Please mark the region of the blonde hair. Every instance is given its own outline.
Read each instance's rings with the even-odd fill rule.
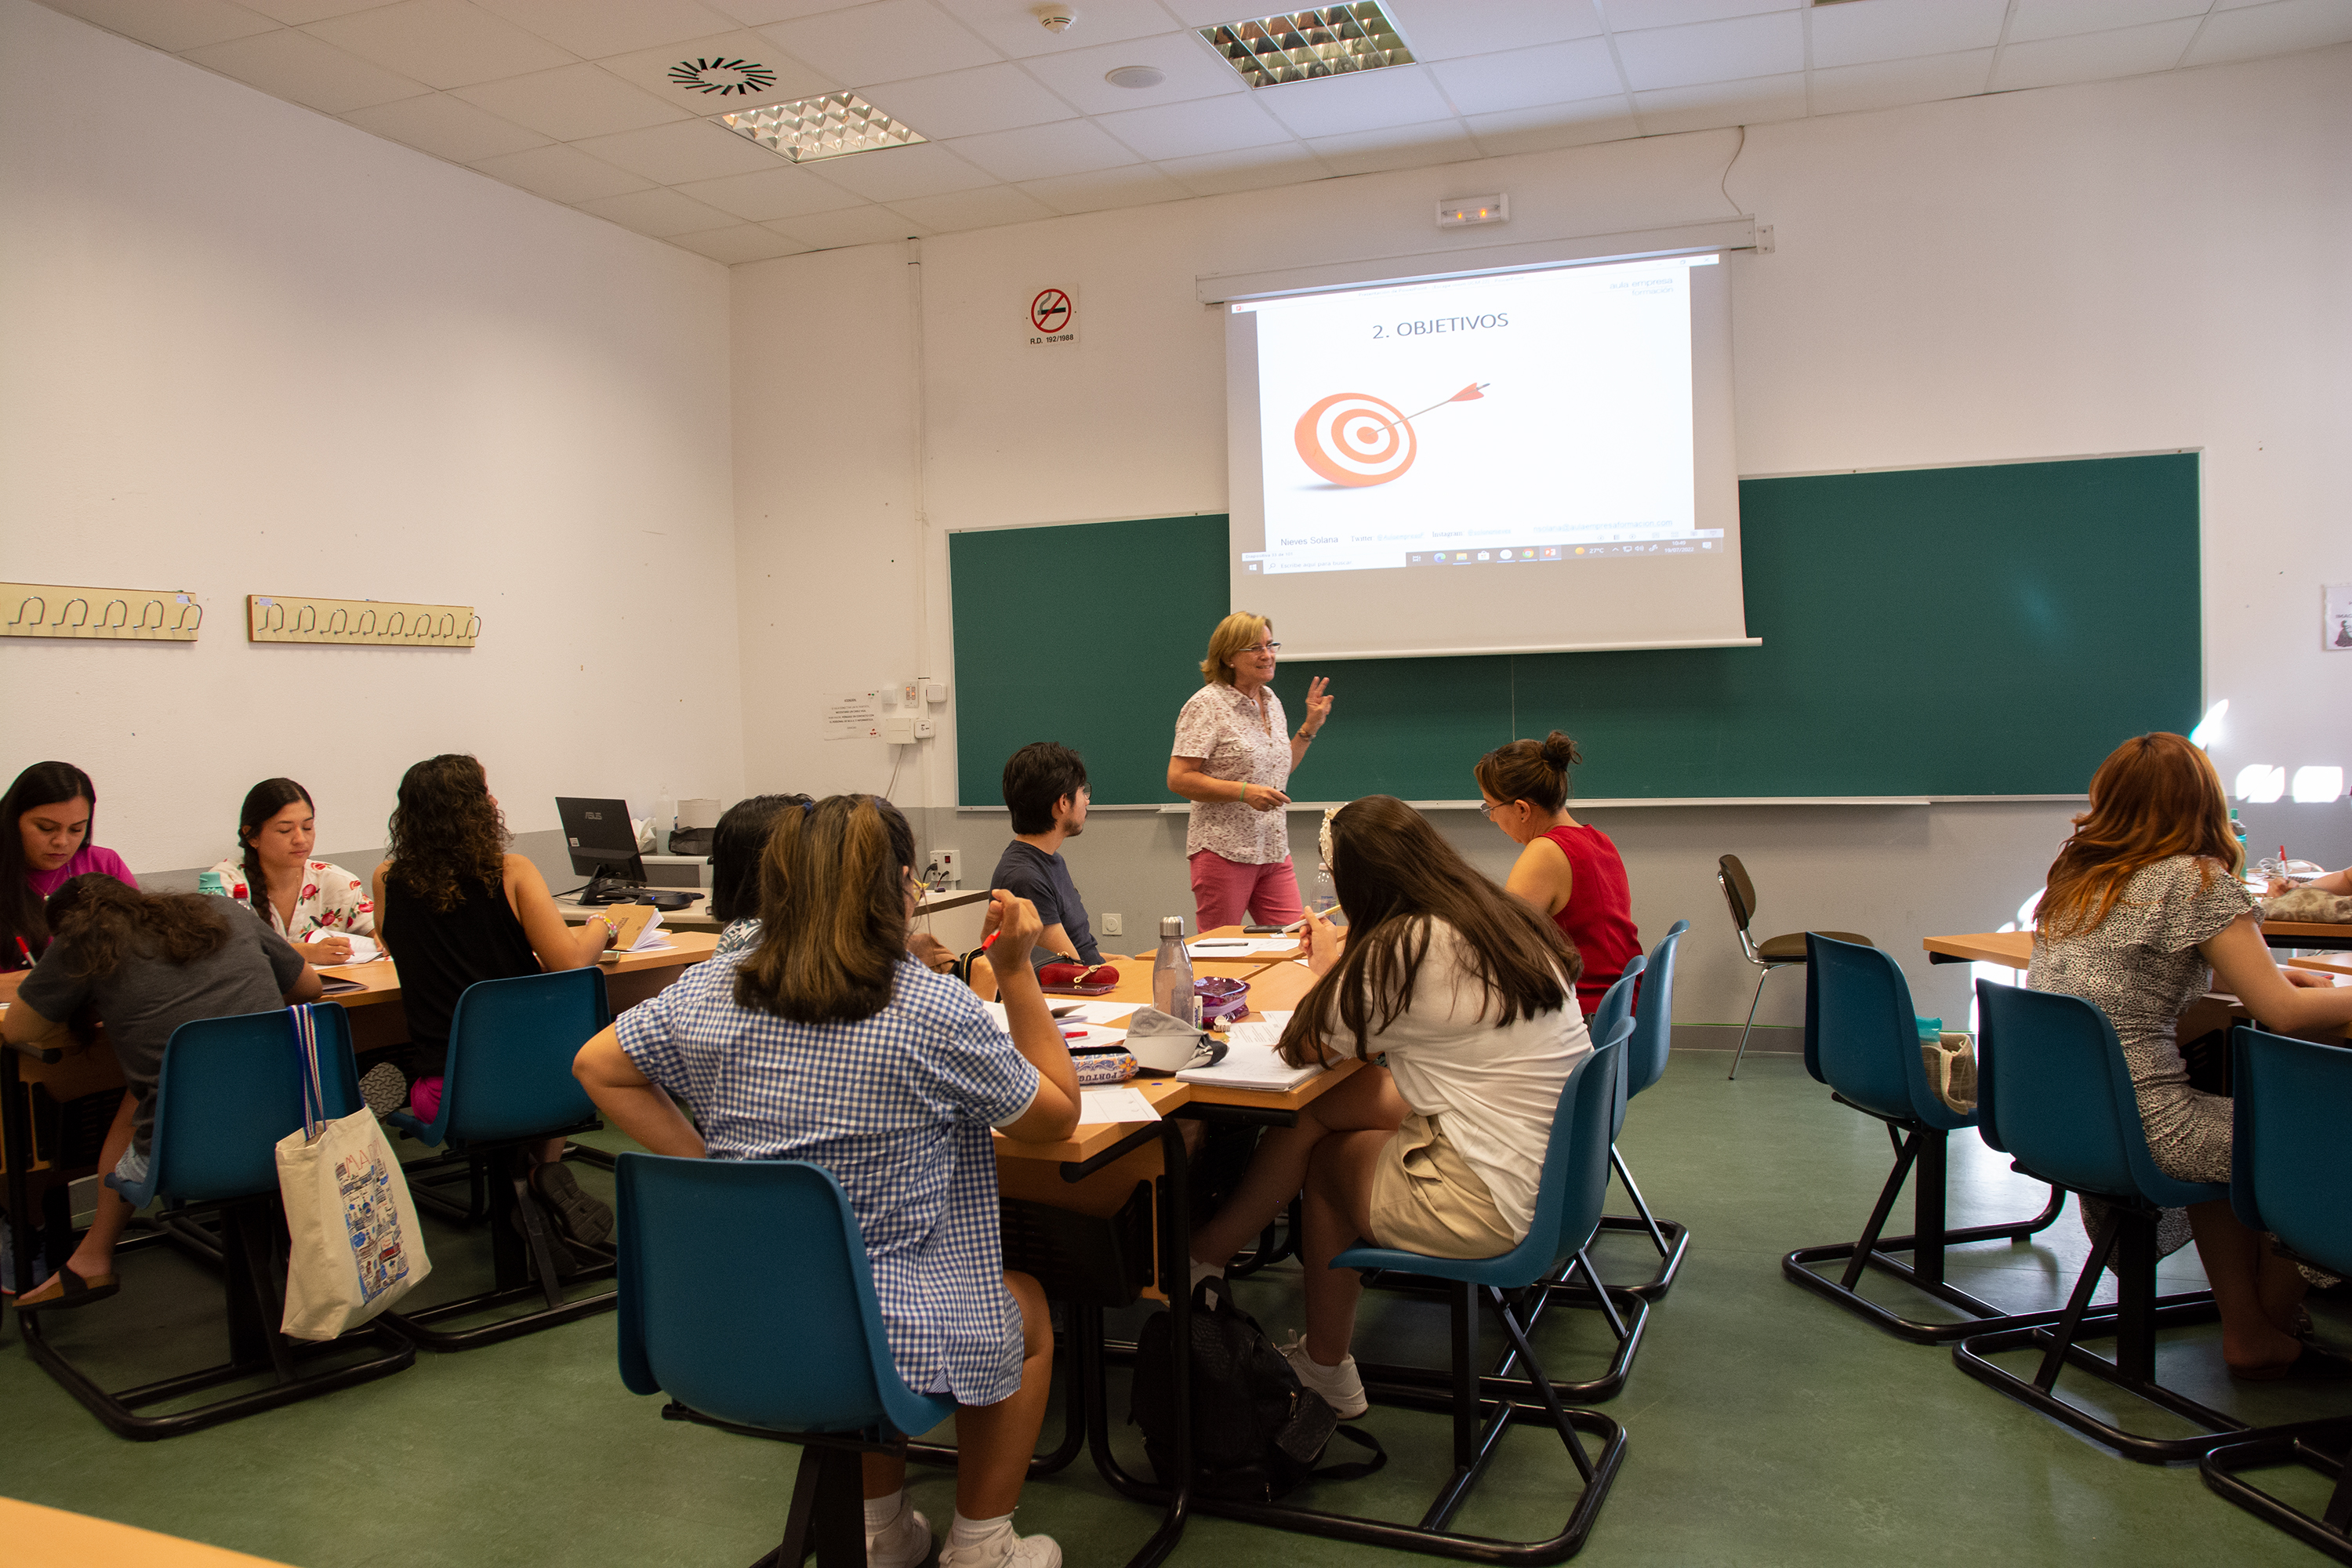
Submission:
[[[1249,612],[1235,611],[1223,619],[1213,633],[1206,656],[1200,666],[1204,684],[1233,685],[1234,677],[1229,662],[1239,651],[1271,637],[1273,628],[1270,619]]]

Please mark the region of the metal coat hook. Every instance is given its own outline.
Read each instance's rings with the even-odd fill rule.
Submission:
[[[20,601],[16,618],[8,624],[12,626],[26,626],[25,615],[27,606],[39,606],[29,625],[40,626],[46,618],[46,601],[41,595],[26,595]]]
[[[192,631],[200,629],[204,615],[204,606],[200,604],[192,601],[183,608],[176,629]],[[192,624],[189,618],[192,615],[195,618]]]
[[[161,598],[150,598],[142,606],[133,629],[149,629],[148,612],[152,609],[155,615],[152,629],[161,630],[165,629],[168,614]]]
[[[345,607],[338,606],[330,615],[326,628],[330,635],[350,635],[349,614]]]
[[[129,624],[129,607],[123,599],[118,597],[109,601],[102,611],[99,625],[105,627],[122,626],[127,627]],[[120,620],[113,618],[113,612],[119,608],[123,612]]]

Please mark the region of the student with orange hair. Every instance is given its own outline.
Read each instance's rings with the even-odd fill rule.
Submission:
[[[2352,988],[2331,989],[2327,976],[2277,967],[2263,942],[2252,897],[2241,879],[2221,782],[2204,752],[2178,733],[2156,732],[2125,742],[2103,763],[2090,784],[2088,807],[2049,870],[2028,978],[2032,989],[2078,995],[2098,1006],[2115,1026],[2128,1063],[2150,1154],[2159,1170],[2183,1182],[2228,1183],[2231,1174],[2231,1109],[2228,1099],[2192,1089],[2175,1037],[2179,1018],[2218,980],[2267,1027],[2290,1033],[2352,1022]],[[2224,1359],[2232,1376],[2254,1380],[2352,1377],[2352,1362],[2300,1342],[2295,1330],[2306,1280],[2219,1200],[2189,1206],[2188,1218],[2222,1320]]]

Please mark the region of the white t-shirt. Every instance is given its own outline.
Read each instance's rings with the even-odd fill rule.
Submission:
[[[1575,1065],[1593,1049],[1571,984],[1562,1008],[1500,1026],[1486,1020],[1496,1009],[1461,959],[1458,935],[1449,923],[1433,919],[1429,949],[1420,967],[1407,1007],[1387,1029],[1369,1036],[1367,1054],[1384,1052],[1398,1090],[1417,1113],[1440,1119],[1444,1137],[1488,1185],[1497,1210],[1519,1239],[1530,1229],[1542,1166],[1559,1096]],[[1335,1018],[1328,1038],[1339,1053],[1352,1053],[1353,1042]]]

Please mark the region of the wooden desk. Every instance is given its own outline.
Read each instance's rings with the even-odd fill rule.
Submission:
[[[6,1498],[0,1498],[0,1538],[8,1543],[7,1561],[16,1568],[95,1568],[99,1565],[133,1564],[148,1568],[285,1568],[274,1562],[142,1529]]]
[[[1933,963],[1984,963],[2021,970],[2030,966],[2033,932],[2013,931],[1927,937],[1922,944]],[[2317,960],[2289,959],[2288,965],[2338,974],[2352,974],[2352,964]],[[2206,1001],[2227,1007],[2234,1017],[2250,1020],[2252,1016],[2231,994],[2208,992]],[[2264,927],[2266,938],[2275,931],[2299,931],[2307,928],[2289,925]],[[2271,945],[2305,945],[2299,940],[2292,943],[2276,942]],[[2352,1024],[2339,1032],[2352,1038]],[[2202,1034],[2205,1026],[2195,1029]]]
[[[709,893],[696,890],[693,902],[682,910],[662,911],[665,929],[682,931],[719,931],[726,924],[709,911]],[[989,890],[982,889],[950,889],[925,894],[917,912],[919,919],[987,902]],[[583,906],[573,898],[561,897],[554,900],[558,910],[568,923],[582,924],[601,913],[606,906]],[[658,889],[662,891],[687,892],[688,889]]]

